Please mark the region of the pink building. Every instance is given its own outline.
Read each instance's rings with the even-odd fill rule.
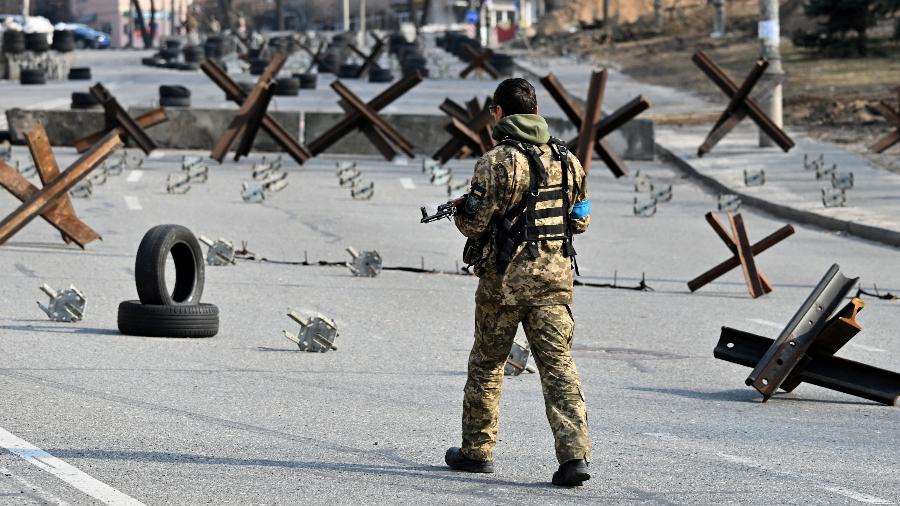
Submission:
[[[119,48],[128,46],[132,26],[134,26],[133,46],[139,48],[143,47],[143,42],[136,29],[137,18],[131,19],[132,15],[131,9],[133,4],[131,0],[71,0],[72,22],[85,24],[91,27],[111,34],[111,47]],[[157,36],[154,42],[154,46],[158,46],[159,38],[179,32],[187,11],[190,0],[154,0],[156,10]],[[149,26],[150,20],[150,0],[139,0],[145,23]]]

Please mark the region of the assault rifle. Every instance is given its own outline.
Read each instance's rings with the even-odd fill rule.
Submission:
[[[421,223],[427,223],[439,220],[443,218],[451,219],[465,204],[468,194],[466,194],[438,206],[436,212],[430,216],[428,213],[425,206],[420,208],[422,214]]]

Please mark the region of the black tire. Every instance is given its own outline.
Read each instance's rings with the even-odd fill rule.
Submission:
[[[5,30],[3,34],[2,44],[4,53],[13,54],[18,54],[25,51],[25,33],[18,30]]]
[[[180,54],[180,52],[178,49],[164,48],[159,51],[159,56],[164,59],[168,61],[177,60]]]
[[[181,107],[186,108],[190,107],[191,103],[190,98],[184,97],[160,97],[159,104],[164,107]]]
[[[190,98],[191,94],[190,90],[187,87],[179,85],[160,85],[159,88],[159,97],[169,97]]]
[[[198,241],[192,232],[183,226],[167,224],[153,227],[144,235],[137,252],[135,266],[135,278],[138,296],[142,304],[171,305],[196,305],[200,302],[204,285],[204,258]],[[170,253],[174,260],[176,273],[175,285],[170,292],[166,285],[165,274],[166,263]]]
[[[369,74],[368,76],[369,82],[378,83],[385,83],[393,81],[393,75],[390,70],[378,67],[374,67],[369,70]]]
[[[194,71],[199,70],[200,66],[199,63],[193,62],[174,62],[174,68],[184,71]]]
[[[175,306],[143,304],[136,300],[124,301],[119,304],[117,321],[119,330],[124,334],[151,337],[196,338],[213,337],[218,333],[219,325],[219,311],[216,305],[208,304],[186,305]]]
[[[68,77],[69,80],[88,80],[92,79],[90,67],[74,67],[69,70]]]
[[[37,52],[44,52],[49,51],[50,45],[47,39],[47,33],[25,33],[25,48],[30,51]]]
[[[269,60],[258,59],[254,59],[250,61],[250,66],[249,70],[251,75],[261,75],[269,64]]]
[[[204,58],[205,54],[203,47],[199,46],[186,46],[182,51],[184,58],[185,62],[192,63],[197,63],[201,62]]]
[[[344,64],[341,65],[338,73],[338,77],[342,79],[352,79],[356,78],[360,68],[360,65],[356,64]]]
[[[88,109],[101,106],[100,105],[96,98],[90,92],[73,92],[71,96],[71,109]]]
[[[75,40],[74,33],[70,30],[55,30],[53,33],[53,37],[51,47],[58,52],[72,52],[75,48]]]
[[[316,89],[317,83],[317,78],[318,74],[312,73],[301,73],[297,74],[293,74],[293,77],[298,80],[300,89]]]
[[[141,63],[144,65],[151,66],[157,66],[157,58],[155,57],[146,57],[141,59]]]
[[[20,84],[25,85],[42,85],[46,83],[45,71],[41,69],[21,69],[20,74]]]
[[[272,89],[273,95],[280,96],[297,96],[299,93],[299,80],[292,77],[290,78],[280,78],[276,79]]]

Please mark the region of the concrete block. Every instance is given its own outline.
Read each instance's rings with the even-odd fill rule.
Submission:
[[[195,109],[167,108],[168,122],[147,129],[147,133],[161,148],[174,149],[211,149],[234,116],[237,111],[225,109]],[[26,133],[39,122],[43,122],[52,145],[71,146],[78,139],[89,133],[97,131],[104,127],[104,114],[102,110],[46,110],[28,111],[20,109],[9,109],[7,113],[11,142],[16,143],[24,143]],[[301,116],[300,112],[279,111],[270,113],[293,137],[299,138],[300,134]],[[254,147],[263,151],[279,151],[280,147],[261,129],[256,138]],[[151,107],[130,107],[128,111],[130,115],[135,116],[150,111]]]
[[[169,121],[147,129],[147,133],[161,148],[174,149],[211,149],[236,115],[237,110],[220,109],[171,108],[165,108]],[[301,113],[296,111],[272,111],[268,113],[295,139],[300,139]],[[264,130],[260,129],[254,143],[254,148],[264,151],[277,151],[281,149]],[[149,107],[131,107],[127,109],[133,117],[154,109]]]

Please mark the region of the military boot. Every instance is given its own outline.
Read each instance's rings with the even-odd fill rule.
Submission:
[[[559,469],[553,474],[552,481],[553,485],[570,487],[577,486],[581,486],[583,482],[590,479],[590,475],[588,471],[588,463],[582,459],[573,459],[560,465]]]
[[[445,461],[448,466],[453,469],[474,473],[494,473],[493,461],[480,461],[468,458],[462,452],[460,448],[456,447],[450,447],[445,454]]]

